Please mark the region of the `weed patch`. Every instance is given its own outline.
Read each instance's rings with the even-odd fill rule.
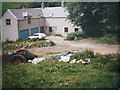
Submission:
[[[87,37],[84,32],[73,32],[68,34],[67,35],[66,41],[67,40],[80,40],[86,38],[87,38]]]
[[[30,41],[24,40],[20,40],[15,42],[10,42],[6,41],[8,42],[3,42],[2,48],[4,52],[5,51],[14,50],[22,48],[31,48],[38,47],[36,48],[42,47],[55,46],[55,43],[52,41]]]
[[[117,63],[120,61],[116,60],[109,60],[111,59],[110,55],[103,55],[97,54],[93,56],[92,51],[85,51],[87,52],[83,52],[91,58],[91,62],[89,64],[85,65],[81,63],[72,64],[68,63],[59,62],[54,58],[56,57],[52,57],[48,60],[45,60],[42,62],[38,64],[34,64],[28,63],[20,65],[8,65],[8,64],[3,66],[3,88],[118,88],[119,86],[120,81],[120,77],[118,77],[120,74],[118,71],[120,63]],[[88,55],[90,54],[91,56]],[[115,58],[117,58],[116,56]],[[81,56],[81,53],[80,54]]]
[[[64,37],[61,35],[61,34],[54,34],[54,36]]]
[[[117,36],[113,36],[111,37],[104,37],[97,39],[97,43],[110,44],[116,44],[114,45],[120,44],[118,41],[118,40]]]

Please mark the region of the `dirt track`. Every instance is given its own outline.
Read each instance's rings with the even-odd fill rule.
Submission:
[[[118,45],[113,45],[101,44],[97,44],[96,45],[95,40],[87,39],[85,39],[77,41],[65,41],[64,38],[60,37],[50,36],[46,38],[49,40],[51,40],[55,42],[56,44],[57,42],[57,45],[52,47],[48,47],[38,48],[30,49],[30,51],[38,55],[44,55],[48,53],[49,52],[60,52],[65,51],[78,50],[83,51],[87,49],[91,49],[92,50],[96,53],[98,52],[102,54],[117,53],[118,51]]]

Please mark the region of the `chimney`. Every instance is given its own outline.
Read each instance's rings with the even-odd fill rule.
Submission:
[[[61,0],[61,7],[64,7],[64,0]]]
[[[44,8],[45,7],[44,2],[43,0],[42,0],[41,7],[42,8]]]

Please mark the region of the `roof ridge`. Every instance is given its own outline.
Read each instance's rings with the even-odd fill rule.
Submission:
[[[40,8],[23,8],[25,9],[21,8],[16,9],[18,8],[14,9],[8,9],[11,10],[19,10],[30,9],[42,9]]]

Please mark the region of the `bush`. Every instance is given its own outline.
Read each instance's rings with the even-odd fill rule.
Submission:
[[[26,40],[18,39],[15,41],[18,42],[24,41]]]
[[[86,57],[89,58],[94,58],[94,52],[91,50],[87,50],[83,52]]]
[[[94,52],[91,50],[85,50],[87,51],[79,52],[75,53],[72,57],[71,55],[71,60],[75,59],[78,60],[88,58],[94,58]]]
[[[35,58],[35,57],[39,57],[38,56],[30,52],[27,52],[25,56],[27,60],[30,59],[31,60]]]
[[[52,41],[50,41],[48,42],[49,46],[55,46],[55,43]]]
[[[66,40],[79,40],[87,37],[84,32],[71,32],[73,33],[69,33],[67,36]]]
[[[54,36],[64,37],[61,35],[61,34],[54,34]]]
[[[82,52],[78,52],[76,53],[72,56],[71,57],[70,59],[73,60],[74,59],[78,60],[83,59],[85,59],[84,54]]]
[[[49,42],[43,41],[41,42],[37,42],[34,44],[33,45],[33,46],[40,47],[44,47],[51,46],[55,46],[55,43],[52,41],[47,41]]]
[[[14,43],[14,41],[12,41],[8,39],[2,43],[4,45],[10,43]]]

